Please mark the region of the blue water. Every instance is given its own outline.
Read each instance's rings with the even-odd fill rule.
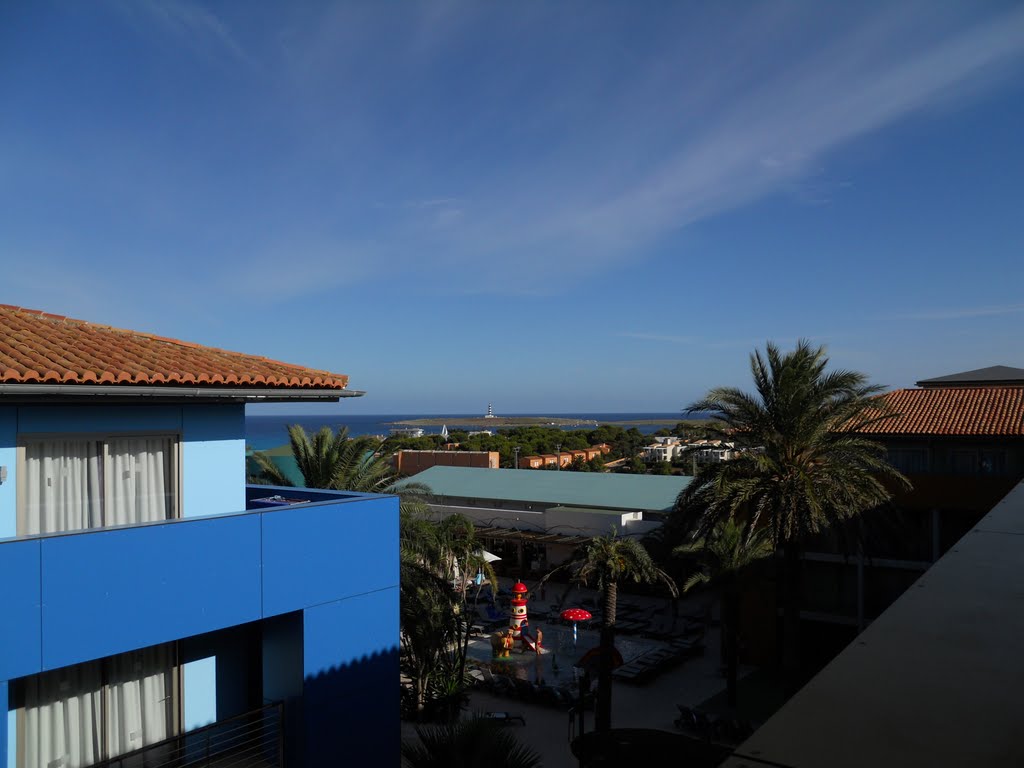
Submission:
[[[387,435],[396,421],[427,418],[421,414],[355,415],[340,416],[333,413],[328,415],[250,415],[246,417],[246,445],[256,450],[266,450],[288,443],[286,427],[292,424],[300,424],[309,432],[314,432],[325,425],[334,430],[347,425],[350,435]],[[658,419],[660,424],[638,426],[639,431],[644,434],[651,434],[666,426],[670,428],[685,417],[679,412],[670,414],[662,413],[600,413],[540,414],[557,418],[571,418],[586,422],[596,421],[600,423],[646,419]],[[478,430],[482,427],[460,424],[459,418],[479,419],[479,415],[458,414],[450,416],[446,424],[449,430],[458,429]],[[559,428],[565,430],[594,428],[592,423],[579,426],[564,426]],[[438,434],[440,426],[423,428],[425,434]],[[429,418],[442,418],[437,415]]]

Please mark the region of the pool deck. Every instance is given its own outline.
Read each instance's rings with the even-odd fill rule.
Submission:
[[[677,703],[694,707],[724,690],[725,679],[720,670],[718,627],[709,627],[705,638],[706,654],[688,660],[659,674],[647,683],[634,684],[613,680],[612,706],[613,710],[612,723],[615,728],[652,728],[675,732],[674,720],[678,717]],[[516,723],[506,726],[526,745],[538,752],[547,768],[577,765],[569,746],[570,723],[567,711],[481,690],[472,690],[464,716],[487,712],[510,712],[524,717],[526,725]],[[620,601],[642,607],[664,607],[667,600],[620,594]],[[709,601],[708,596],[696,596],[680,602],[680,614],[695,613]],[[415,739],[415,724],[402,722],[402,739]],[[586,711],[585,729],[593,730],[593,709]],[[572,597],[595,597],[593,590],[583,590]],[[741,668],[741,675],[748,673],[749,669]]]

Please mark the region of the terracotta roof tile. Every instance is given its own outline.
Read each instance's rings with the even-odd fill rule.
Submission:
[[[89,384],[174,386],[178,385],[341,390],[347,386],[347,376],[149,334],[119,329],[34,310],[0,304],[0,383]]]
[[[897,415],[874,424],[861,430],[866,433],[897,435],[1024,436],[1024,388],[992,387],[957,387],[953,388],[901,389],[881,395]]]

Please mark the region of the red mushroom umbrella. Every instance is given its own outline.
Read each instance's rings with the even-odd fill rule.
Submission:
[[[574,648],[577,640],[577,622],[592,619],[592,614],[584,609],[580,608],[569,608],[561,612],[561,619],[573,622]]]

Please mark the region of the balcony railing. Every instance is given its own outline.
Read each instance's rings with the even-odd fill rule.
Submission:
[[[276,703],[251,712],[211,724],[96,764],[91,768],[281,768],[283,764],[283,739],[282,734],[283,704]]]

